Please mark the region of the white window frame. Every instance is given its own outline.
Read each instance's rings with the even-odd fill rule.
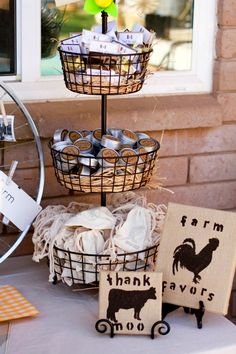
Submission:
[[[9,84],[19,97],[24,100],[45,100],[68,99],[77,96],[65,88],[62,76],[41,77],[40,72],[41,48],[41,0],[17,0],[17,72],[17,76],[6,76],[0,78],[5,81],[9,81]],[[208,93],[212,91],[212,84],[215,43],[217,11],[217,0],[195,0],[193,36],[192,59],[192,70],[188,71],[176,71],[156,72],[152,77],[148,79],[142,90],[135,95],[147,96],[159,94],[200,93]],[[80,95],[80,97],[86,99],[92,96]],[[128,97],[129,95],[123,96]]]

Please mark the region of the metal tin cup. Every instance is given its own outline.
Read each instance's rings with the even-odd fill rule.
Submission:
[[[109,128],[108,130],[109,134],[110,134],[115,137],[118,138],[119,138],[120,132],[121,134],[121,129],[113,128]]]
[[[147,152],[143,147],[139,147],[139,148],[135,150],[138,155],[138,168],[142,170],[147,167],[149,167],[149,162],[151,158]]]
[[[70,173],[73,168],[78,165],[78,159],[79,151],[76,147],[72,145],[69,145],[61,149],[60,155],[60,159],[58,159],[56,160],[57,164],[57,168],[63,172],[64,173]]]
[[[119,150],[121,145],[121,143],[119,139],[119,138],[116,137],[111,135],[104,135],[102,136],[101,145],[104,147],[111,148],[109,149]]]
[[[137,135],[133,132],[127,129],[122,129],[124,130],[121,130],[119,137],[123,145],[124,144],[128,144],[132,146],[136,143],[138,139]]]
[[[56,143],[64,140],[66,135],[68,134],[68,130],[66,129],[60,129],[62,128],[58,129],[54,132],[53,139],[54,143]]]
[[[120,151],[120,163],[123,165],[136,165],[138,162],[139,158],[135,150],[134,150],[130,148],[125,148]]]
[[[92,143],[93,143],[95,147],[100,147],[101,143],[102,136],[102,132],[101,129],[95,129],[92,133]]]
[[[150,136],[148,134],[141,132],[135,132],[136,136],[137,134],[138,140],[143,139],[150,139]]]
[[[93,151],[93,146],[92,142],[85,138],[81,138],[77,140],[74,143],[75,146],[79,149],[81,154],[85,154],[92,153]]]
[[[91,175],[91,171],[90,168],[86,167],[88,166],[80,165],[78,170],[77,173],[78,174],[82,177],[90,176]]]
[[[96,158],[95,159],[94,155],[90,154],[84,154],[79,156],[79,162],[83,165],[88,167],[91,168],[95,169],[97,166],[98,162]]]
[[[82,137],[86,138],[92,134],[92,132],[88,130],[84,129],[80,131],[80,133],[82,136]]]
[[[120,151],[126,148],[130,148],[132,147],[128,144],[121,144],[120,149]]]
[[[72,143],[70,142],[74,143],[77,140],[83,137],[81,133],[79,131],[73,130],[71,131],[69,131],[65,137],[64,140],[69,142]]]
[[[138,147],[143,147],[147,152],[151,152],[155,150],[159,150],[160,146],[159,142],[156,140],[152,138],[146,139],[148,138],[143,138],[145,139],[140,139],[138,142]]]
[[[97,156],[97,159],[101,167],[114,167],[119,161],[120,156],[119,155],[117,151],[112,149],[106,148],[102,148],[104,149],[101,149]]]
[[[60,141],[55,143],[51,146],[52,148],[53,149],[58,151],[58,152],[60,151],[65,147],[69,145],[69,143],[64,141]]]
[[[77,162],[77,158],[79,155],[80,151],[77,146],[71,145],[66,145],[61,151],[61,158],[65,160],[66,161],[72,161],[76,159]]]

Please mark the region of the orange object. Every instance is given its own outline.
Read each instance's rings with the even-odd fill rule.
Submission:
[[[15,288],[14,287],[9,285],[5,285],[0,287],[0,322],[2,322],[16,319],[25,317],[34,316],[38,314],[39,312],[28,300],[24,298],[20,292]]]

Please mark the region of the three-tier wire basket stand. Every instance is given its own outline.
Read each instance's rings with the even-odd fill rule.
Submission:
[[[147,73],[147,67],[152,48],[143,52],[129,55],[95,54],[80,54],[68,52],[59,48],[59,50],[66,88],[74,92],[92,95],[101,95],[101,129],[100,138],[107,133],[107,101],[108,95],[114,95],[127,94],[139,91],[142,87]],[[154,148],[140,150],[138,154],[124,158],[121,166],[117,156],[100,156],[100,167],[94,174],[85,174],[80,164],[81,157],[87,168],[92,169],[95,159],[88,156],[76,156],[73,152],[61,152],[54,148],[53,141],[49,143],[56,177],[58,182],[70,190],[81,192],[101,192],[101,206],[106,206],[106,193],[123,192],[141,188],[148,183],[152,175],[160,144],[153,138]],[[54,246],[55,283],[65,271],[72,284],[88,284],[97,285],[99,281],[99,273],[100,269],[113,270],[118,267],[120,271],[133,270],[131,271],[149,270],[155,262],[158,249],[158,243],[150,248],[136,252],[117,254],[116,261],[112,260],[106,255],[77,253],[59,248]],[[107,13],[102,10],[102,34],[107,33]],[[132,64],[134,60],[138,66],[138,72],[132,73]],[[104,68],[110,72],[109,76],[102,75]],[[96,69],[96,74],[90,72],[92,64]],[[114,66],[117,70],[114,76]]]

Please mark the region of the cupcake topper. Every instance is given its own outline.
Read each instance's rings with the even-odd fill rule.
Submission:
[[[113,0],[85,0],[84,9],[87,12],[91,14],[96,14],[102,11],[104,11],[114,17],[117,17],[118,13],[117,7],[114,2]]]

